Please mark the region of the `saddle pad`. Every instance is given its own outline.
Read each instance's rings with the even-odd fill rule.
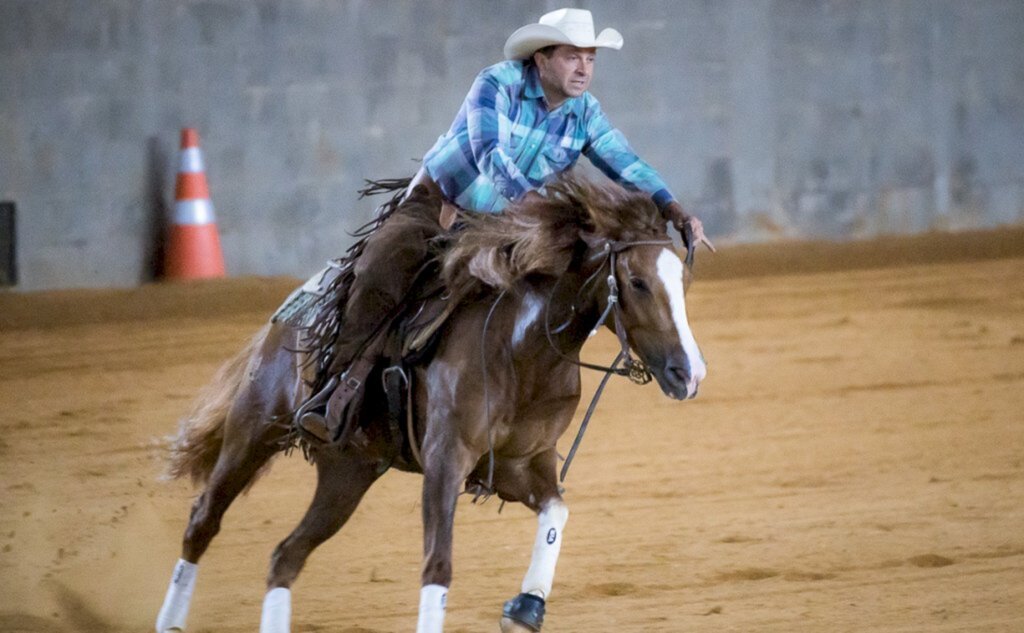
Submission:
[[[316,305],[326,294],[326,289],[339,270],[333,266],[327,266],[312,276],[307,281],[292,292],[275,312],[271,318],[271,323],[283,323],[295,327],[310,327],[317,312],[311,308]]]

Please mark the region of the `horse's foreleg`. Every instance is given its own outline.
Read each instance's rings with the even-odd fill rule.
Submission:
[[[456,437],[428,437],[424,444],[423,524],[424,528],[424,558],[417,633],[442,633],[447,593],[452,577],[452,540],[455,509],[460,487],[475,463],[476,458]]]
[[[556,564],[560,553],[563,531],[568,518],[568,509],[560,495],[555,478],[555,455],[553,450],[534,459],[529,468],[528,499],[537,501],[529,505],[538,511],[537,531],[530,564],[521,586],[521,593],[504,605],[501,628],[504,633],[540,631],[543,623],[546,601],[551,592]]]
[[[380,460],[355,451],[322,450],[316,457],[318,481],[313,500],[300,523],[291,534],[276,547],[272,556],[261,620],[260,633],[285,633],[289,632],[291,605],[290,587],[301,571],[308,557],[314,549],[339,531],[353,513],[364,495],[380,474]]]
[[[550,595],[556,566],[562,542],[562,533],[569,514],[568,508],[560,498],[552,498],[538,514],[538,527],[530,565],[522,583],[521,591],[545,599]]]

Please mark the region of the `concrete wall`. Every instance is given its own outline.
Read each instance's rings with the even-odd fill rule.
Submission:
[[[433,140],[447,128],[476,71],[498,59],[510,31],[567,2],[466,0],[3,0],[0,4],[0,198],[17,202],[19,289],[132,285],[151,278],[162,213],[171,202],[178,131],[185,125],[199,128],[229,274],[308,274],[345,249],[348,231],[368,219],[374,203],[354,199],[363,178],[410,175]],[[1024,1],[1007,0],[596,0],[573,4],[594,10],[599,27],[616,26],[626,37],[623,51],[601,53],[593,89],[611,118],[720,241],[805,236],[856,237],[939,228],[986,227],[1024,219]]]

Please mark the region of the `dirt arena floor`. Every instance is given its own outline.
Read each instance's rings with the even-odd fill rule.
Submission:
[[[692,323],[711,370],[697,401],[672,403],[654,387],[612,381],[568,478],[566,496],[571,512],[545,630],[580,632],[1024,631],[1024,229],[933,235],[860,244],[797,244],[720,249],[718,256],[701,255],[689,300]],[[246,279],[194,284],[148,285],[135,290],[0,294],[0,632],[149,631],[162,601],[194,492],[184,481],[161,481],[162,443],[217,366],[237,350],[295,284],[295,279]],[[419,477],[391,472],[374,487],[344,531],[316,552],[294,589],[293,630],[358,633],[411,631],[415,628],[421,545]],[[270,474],[228,512],[221,534],[201,563],[190,631],[226,633],[257,630],[269,553],[297,522],[311,495],[315,472],[296,454],[278,460]],[[534,539],[535,518],[521,506],[473,505],[463,498],[456,519],[456,574],[449,598],[448,632],[495,631],[502,602],[518,592]],[[587,359],[608,361],[614,356],[614,338],[606,334],[584,348]],[[584,375],[586,393],[596,385],[597,375]]]

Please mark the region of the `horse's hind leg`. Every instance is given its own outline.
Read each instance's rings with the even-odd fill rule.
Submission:
[[[278,441],[286,432],[258,409],[252,410],[245,406],[248,401],[241,397],[225,422],[224,441],[205,488],[193,505],[182,542],[182,557],[175,566],[170,585],[156,623],[156,632],[184,631],[199,561],[220,528],[222,517],[235,498],[251,483],[258,472],[278,450]]]
[[[299,574],[311,552],[318,546],[339,531],[352,514],[365,493],[381,474],[381,460],[356,450],[321,449],[316,456],[318,483],[312,502],[300,523],[291,534],[277,546],[272,556],[267,582],[268,591],[265,597],[260,629],[261,633],[285,633],[289,632],[291,604],[290,587]]]
[[[183,559],[196,563],[205,552],[212,540],[219,533],[222,517],[232,502],[251,482],[266,462],[280,450],[277,441],[286,432],[272,427],[273,422],[267,421],[263,423],[271,427],[258,438],[249,438],[241,445],[234,445],[226,441],[205,489],[193,506],[183,540]]]
[[[515,494],[538,514],[537,532],[530,565],[521,585],[521,594],[505,603],[501,622],[502,633],[536,632],[541,630],[547,599],[551,592],[556,564],[558,559],[562,542],[562,534],[568,518],[568,509],[561,497],[556,480],[557,455],[553,449],[535,457],[531,460],[525,477],[519,480],[518,484],[509,484],[513,489],[521,487]]]

